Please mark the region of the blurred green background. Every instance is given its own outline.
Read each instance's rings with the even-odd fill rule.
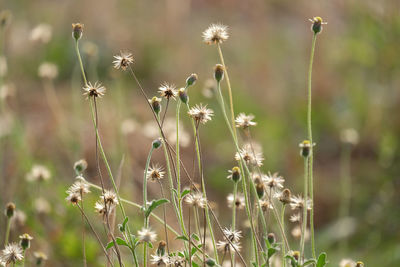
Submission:
[[[90,81],[100,80],[107,88],[106,96],[99,101],[100,132],[113,169],[117,171],[123,154],[126,158],[122,170],[123,196],[140,202],[142,175],[154,128],[153,118],[129,74],[112,69],[113,56],[121,50],[130,50],[135,58],[134,68],[149,95],[155,95],[160,82],[167,81],[182,87],[189,73],[198,73],[199,81],[190,92],[190,102],[208,104],[215,112],[215,118],[201,130],[209,198],[218,204],[220,217],[227,225],[230,214],[223,214],[231,184],[226,179],[227,170],[234,165],[234,150],[216,100],[204,89],[207,79],[212,78],[212,67],[219,62],[216,47],[202,43],[201,33],[210,23],[220,22],[229,26],[230,39],[222,46],[232,82],[236,112],[254,113],[258,125],[252,132],[253,138],[261,144],[265,154],[264,171],[279,172],[286,180],[286,185],[296,192],[301,192],[303,166],[297,145],[306,137],[306,91],[307,71],[312,35],[309,18],[320,15],[328,23],[318,37],[313,74],[313,128],[316,145],[315,160],[315,209],[318,251],[327,251],[331,266],[337,266],[341,258],[362,259],[367,266],[400,266],[399,155],[400,15],[400,2],[396,0],[341,0],[337,1],[305,0],[292,1],[274,0],[228,0],[173,0],[165,1],[101,0],[95,1],[58,0],[16,1],[2,1],[0,10],[9,9],[13,18],[1,39],[9,69],[3,80],[0,123],[1,206],[12,200],[26,216],[26,221],[13,229],[12,240],[17,240],[19,233],[27,232],[34,236],[32,252],[40,249],[49,255],[47,266],[76,266],[81,264],[80,212],[65,202],[65,190],[74,180],[73,162],[84,157],[90,165],[85,178],[98,183],[95,165],[94,138],[88,103],[82,95],[80,75],[71,34],[71,23],[81,22],[85,25],[81,48]],[[341,199],[340,184],[344,144],[340,140],[341,130],[354,127],[359,134],[359,141],[351,150],[351,216],[348,226],[349,249],[340,249],[339,241],[343,226],[338,228],[338,213]],[[52,84],[38,77],[38,68],[44,61],[58,65],[58,76],[53,83],[59,105],[45,93]],[[27,183],[25,176],[34,164],[43,164],[51,170],[52,178],[43,184]],[[90,237],[87,245],[89,266],[99,266],[101,253],[95,240]],[[191,140],[183,150],[185,164],[192,167],[193,149]],[[41,41],[32,31],[40,24],[48,24],[47,35],[41,32]],[[133,208],[129,210],[132,222],[141,222],[140,212]],[[189,120],[182,115],[189,138],[191,134]],[[154,154],[154,161],[164,162],[162,152]],[[59,108],[61,119],[54,115],[52,105]],[[6,220],[2,217],[0,232],[2,238]],[[159,189],[150,187],[151,196],[156,197]],[[92,204],[97,196],[97,191],[88,201]],[[173,107],[167,117],[175,118]],[[38,204],[38,198],[45,201],[47,205]]]

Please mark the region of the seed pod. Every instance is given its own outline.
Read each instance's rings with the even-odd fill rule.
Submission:
[[[216,64],[215,68],[214,69],[214,77],[217,82],[221,82],[219,81],[223,80],[224,76],[224,69],[223,65],[219,64]]]

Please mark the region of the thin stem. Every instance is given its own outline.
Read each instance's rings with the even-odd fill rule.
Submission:
[[[308,220],[307,212],[308,206],[307,208],[308,189],[308,157],[304,157],[304,190],[303,194],[304,198],[304,203],[302,219],[302,233],[300,243],[300,258],[303,262],[304,260],[304,251],[305,241],[305,237],[307,226],[307,218]]]
[[[87,266],[86,253],[85,236],[85,230],[84,219],[83,211],[82,214],[81,213],[82,228],[82,242],[83,258],[83,262],[85,267]],[[83,195],[81,191],[80,196],[81,194],[81,202],[82,212],[83,210],[84,211],[83,199]]]
[[[8,243],[10,233],[11,219],[12,218],[8,218],[7,216],[7,224],[5,233],[4,248]]]
[[[143,180],[143,202],[144,212],[146,212],[147,208],[147,171],[148,173],[149,166],[154,148],[152,145],[148,155],[145,168]],[[147,266],[147,249],[148,245],[145,241],[143,248],[143,263],[145,267]],[[144,228],[146,228],[146,230],[149,226],[149,220],[148,216],[145,215],[144,220]]]
[[[167,227],[166,212],[166,208],[164,204],[163,207],[163,216],[164,224],[163,222],[165,235],[167,250],[169,256],[170,251],[169,250],[169,241]],[[165,198],[165,196],[162,184],[160,180],[158,180],[158,182],[160,186],[160,190],[162,198]]]
[[[231,230],[234,231],[236,227],[236,205],[237,191],[238,183],[234,181],[233,193],[233,197],[232,214],[232,221]],[[235,258],[235,253],[230,253],[231,257],[231,263],[232,267],[233,267],[236,265]]]
[[[84,70],[83,64],[80,53],[79,49],[79,45],[78,45],[79,43],[77,39],[75,42],[75,48],[76,52],[79,62],[80,68],[82,73],[83,81],[84,79],[84,84],[86,85],[88,84],[85,71]]]
[[[313,258],[316,258],[315,244],[314,231],[314,207],[313,184],[313,150],[312,127],[312,70],[316,40],[318,34],[314,33],[312,41],[311,53],[310,58],[308,74],[308,99],[307,120],[308,138],[311,144],[310,154],[309,159],[309,187],[311,203],[310,218],[311,242],[312,250],[312,254]]]
[[[286,204],[284,204],[282,205],[281,214],[281,218],[283,231],[285,231],[284,219],[285,215],[285,210]],[[282,266],[284,267],[286,266],[286,262],[285,255],[286,254],[285,249],[285,245],[282,245],[282,251],[281,256]]]

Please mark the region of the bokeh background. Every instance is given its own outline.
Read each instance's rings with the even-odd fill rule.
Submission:
[[[109,0],[87,1],[67,0],[2,1],[0,10],[11,10],[12,19],[1,38],[3,54],[7,60],[8,71],[1,80],[0,149],[1,184],[0,203],[2,207],[9,201],[14,201],[26,219],[15,223],[11,237],[15,241],[20,233],[27,232],[34,236],[31,252],[41,250],[50,256],[46,266],[76,266],[81,264],[80,214],[77,209],[66,204],[65,191],[75,178],[73,167],[74,161],[84,158],[90,163],[85,178],[98,183],[95,165],[94,138],[88,103],[82,95],[82,86],[71,34],[71,23],[80,22],[84,24],[84,34],[80,44],[90,81],[100,80],[107,88],[106,96],[99,101],[100,132],[113,169],[117,173],[123,155],[125,159],[121,169],[122,196],[140,202],[142,178],[147,152],[155,133],[153,118],[129,74],[112,69],[113,56],[121,50],[130,50],[135,56],[134,68],[149,95],[155,95],[160,82],[167,81],[182,87],[189,73],[198,73],[199,81],[190,92],[190,102],[208,104],[215,112],[215,119],[203,128],[201,134],[209,196],[217,205],[221,220],[228,224],[229,214],[224,213],[227,195],[231,190],[231,184],[226,179],[227,170],[234,165],[234,149],[207,79],[212,78],[212,67],[219,62],[216,47],[202,43],[201,33],[210,23],[219,22],[229,25],[230,39],[222,46],[233,86],[235,111],[255,114],[258,125],[252,132],[253,138],[261,144],[265,155],[264,171],[279,172],[286,180],[286,185],[296,192],[301,192],[303,166],[297,145],[306,137],[306,91],[307,71],[312,35],[308,19],[318,15],[328,22],[317,41],[313,77],[313,128],[316,145],[315,160],[315,209],[318,251],[327,251],[331,266],[337,266],[341,258],[362,259],[367,266],[400,266],[399,160],[400,10],[400,2],[396,0],[340,0],[336,1],[304,0],[293,1],[273,0],[219,0],[179,0],[157,1]],[[352,189],[351,196],[351,217],[341,223],[338,215],[342,197],[340,183],[346,161],[344,157],[346,149],[350,149]],[[36,163],[43,165],[51,170],[51,180],[39,184],[26,181],[26,175]],[[87,243],[89,266],[101,266],[100,251],[95,240],[89,237]],[[58,76],[51,81],[38,77],[38,67],[46,61],[58,66]],[[189,120],[182,116],[188,139],[182,153],[188,166],[192,166],[193,150]],[[349,148],[340,140],[341,132],[349,127],[359,133],[359,142]],[[132,207],[129,211],[133,224],[141,225],[140,211]],[[2,241],[5,227],[5,218],[1,217],[0,232]],[[154,161],[164,163],[162,153],[156,152]],[[174,123],[174,102],[167,116]],[[350,245],[344,250],[340,243],[345,236]],[[158,188],[150,187],[150,195],[157,196]],[[95,191],[87,202],[92,203],[98,195]],[[90,212],[90,218],[96,219],[94,212]]]

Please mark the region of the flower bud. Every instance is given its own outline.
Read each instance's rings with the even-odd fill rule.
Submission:
[[[360,261],[359,260],[356,264],[356,267],[364,267],[364,263]]]
[[[157,115],[160,113],[161,109],[161,98],[159,98],[155,96],[150,100],[149,101],[154,111]]]
[[[309,20],[312,22],[312,26],[311,28],[315,35],[316,34],[317,34],[321,32],[323,28],[322,26],[323,24],[327,24],[327,23],[322,21],[324,20],[320,17],[314,17],[314,18]]]
[[[262,198],[264,194],[264,184],[262,183],[257,183],[256,186],[256,191],[259,198]]]
[[[162,142],[161,138],[159,138],[155,140],[152,142],[152,145],[153,149],[157,149],[162,146]]]
[[[198,78],[198,75],[196,74],[191,74],[186,80],[186,86],[188,87],[195,84]]]
[[[279,196],[279,201],[283,203],[284,204],[289,204],[291,201],[291,191],[288,188],[284,189],[281,193],[280,198]]]
[[[72,37],[77,41],[81,38],[83,33],[83,29],[84,25],[80,23],[76,23],[75,25],[73,22],[72,27],[73,29],[72,33]]]
[[[306,158],[310,156],[311,152],[311,150],[312,146],[309,140],[304,140],[303,142],[299,144],[300,149],[301,147],[300,155]]]
[[[81,173],[86,170],[88,165],[85,159],[82,159],[74,163],[74,169],[77,175],[83,174]]]
[[[276,238],[274,233],[268,233],[267,237],[268,241],[270,244],[274,244],[276,242]]]
[[[160,240],[157,250],[157,255],[161,257],[165,255],[165,252],[166,242],[162,240],[161,242]]]
[[[236,166],[232,168],[231,173],[231,177],[234,182],[236,182],[240,181],[241,177],[241,175],[239,167]]]
[[[34,238],[29,235],[30,234],[25,233],[25,234],[19,236],[20,240],[20,245],[23,249],[24,250],[29,249],[30,247],[30,241]]]
[[[16,207],[14,203],[10,202],[7,205],[6,203],[5,214],[8,218],[14,217],[13,216],[15,212],[16,208]]]
[[[300,256],[300,252],[298,251],[293,251],[293,256],[296,261],[299,261]]]
[[[180,88],[182,89],[179,89],[178,94],[181,101],[186,104],[188,103],[189,99],[187,92],[184,88]]]
[[[215,68],[214,69],[214,77],[217,82],[221,82],[219,81],[223,80],[224,76],[224,69],[223,65],[219,64],[216,64]]]

